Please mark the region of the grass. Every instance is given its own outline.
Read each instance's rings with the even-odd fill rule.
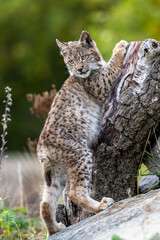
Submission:
[[[10,108],[12,101],[11,88],[7,87],[5,89],[6,96],[6,100],[4,100],[5,108],[4,113],[2,116],[1,124],[2,126],[1,143],[0,152],[0,198],[0,239],[13,240],[42,240],[47,239],[46,232],[44,228],[43,224],[39,217],[35,217],[34,208],[38,209],[39,203],[40,181],[40,171],[38,163],[33,157],[29,156],[30,157],[25,156],[25,161],[15,161],[12,157],[12,161],[5,161],[9,157],[6,155],[7,145],[6,147],[7,142],[6,138],[7,134],[8,122],[11,121]],[[23,206],[32,206],[32,208],[30,207],[30,215],[29,212],[29,208]],[[18,204],[23,207],[14,207]],[[17,159],[20,160],[20,158]]]
[[[112,238],[112,240],[125,240],[116,235],[113,235]]]
[[[147,239],[150,240],[160,240],[160,236],[159,233],[156,233],[150,238],[149,239],[147,238],[145,239],[147,240]],[[124,239],[123,239],[116,235],[113,235],[112,238],[112,240],[126,240]],[[128,240],[130,239],[128,238],[127,238]]]
[[[147,168],[145,164],[141,163],[143,162],[141,161],[140,169],[138,171],[138,176],[136,176],[137,180],[137,193],[139,194],[138,182],[140,181],[142,177],[152,175],[158,176],[159,178],[160,174],[159,172],[160,166],[156,161],[153,154],[152,149],[151,150],[152,153],[150,153],[144,149],[143,153],[142,154],[142,158],[147,159],[148,159],[153,163],[151,167],[150,165],[150,169]],[[160,180],[158,181],[153,185],[149,188],[142,193],[145,193],[153,189],[160,183]],[[157,147],[158,145],[158,151],[159,149],[159,144],[156,136]],[[157,171],[156,173],[154,170],[154,166],[156,166],[158,170]],[[152,172],[152,167],[154,173],[150,173]]]
[[[4,208],[0,210],[0,239],[13,240],[43,240],[47,239],[46,231],[44,228],[42,221],[37,217],[32,217],[28,216],[27,212],[27,208],[23,207],[19,207],[12,209]]]
[[[47,234],[42,221],[39,216],[39,203],[41,198],[40,196],[42,181],[40,166],[35,156],[31,154],[27,153],[22,154],[19,153],[15,154],[10,154],[7,162],[6,163],[6,167],[5,176],[7,188],[7,194],[5,199],[0,198],[0,239],[13,240],[43,240],[47,239]]]

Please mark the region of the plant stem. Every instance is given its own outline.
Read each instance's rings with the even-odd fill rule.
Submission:
[[[2,144],[0,150],[0,187],[1,191],[3,188],[3,192],[5,191],[5,187],[3,185],[2,170],[2,166],[4,162],[4,160],[8,158],[8,156],[4,154],[7,149],[6,144],[7,143],[6,139],[7,133],[8,135],[7,128],[8,121],[11,121],[10,114],[10,107],[12,104],[12,96],[10,92],[11,92],[11,88],[8,87],[8,85],[5,89],[6,95],[6,100],[2,101],[5,103],[5,111],[3,115],[2,114],[2,119],[1,123],[3,128],[2,131],[1,137],[2,141]]]

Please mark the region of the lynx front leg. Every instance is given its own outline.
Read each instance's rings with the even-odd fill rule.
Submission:
[[[78,165],[71,169],[69,171],[70,188],[69,195],[70,199],[78,205],[82,207],[91,212],[97,213],[98,212],[105,209],[106,208],[114,202],[114,200],[110,198],[105,198],[107,197],[102,198],[101,202],[99,202],[91,198],[89,193],[90,191],[91,182],[92,178],[92,153],[88,151],[85,157],[84,156],[80,158],[79,163]]]
[[[122,59],[122,61],[126,52],[126,47],[127,49],[128,44],[125,40],[121,40],[120,42],[116,44],[115,48],[113,50],[113,55],[117,55],[117,57]]]
[[[108,78],[110,78],[111,75],[111,77],[110,81],[112,82],[115,77],[116,79],[118,72],[119,74],[119,69],[121,68],[124,58],[128,44],[126,41],[122,40],[117,44],[116,45],[114,49],[113,48],[113,53],[111,57],[111,58],[107,64],[107,69],[109,70],[110,74],[110,76],[108,74]]]
[[[76,191],[71,191],[69,195],[70,199],[78,205],[84,208],[90,212],[97,213],[105,209],[110,206],[110,205],[114,203],[114,200],[112,198],[108,198],[104,197],[102,198],[101,202],[99,202],[91,198],[88,193],[88,190],[85,189],[88,187],[84,186],[77,186],[75,190]]]

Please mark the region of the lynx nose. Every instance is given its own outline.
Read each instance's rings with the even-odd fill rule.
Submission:
[[[81,74],[82,72],[83,68],[79,68],[77,69]]]

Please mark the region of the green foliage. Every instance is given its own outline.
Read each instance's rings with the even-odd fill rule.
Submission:
[[[112,238],[112,240],[125,240],[116,235],[113,235]]]
[[[6,209],[0,210],[0,240],[1,238],[9,240],[15,239],[20,240],[27,240],[31,239],[34,240],[47,239],[46,232],[43,228],[42,223],[38,218],[28,217],[27,214],[27,209],[25,208],[19,207],[12,210],[10,209]]]
[[[153,235],[149,240],[160,240],[160,236],[159,233],[157,233]]]
[[[136,176],[137,180],[137,182],[141,180],[140,179],[144,176],[154,175],[159,176],[160,174],[160,173],[150,173],[149,169],[148,169],[142,162],[141,167],[138,172],[138,176]],[[160,165],[154,160],[154,156],[150,153],[146,151],[143,151],[145,152],[141,154],[144,155],[144,158],[149,158],[150,160],[151,161],[160,168]],[[160,180],[158,181],[144,192],[144,193],[149,191],[151,190],[160,183]]]
[[[10,238],[8,239],[13,239],[14,234],[17,232],[17,234],[20,240],[21,238],[22,240],[19,228],[16,222],[15,217],[12,210],[8,209],[4,209],[4,210],[0,212],[0,225],[3,232],[3,234],[0,236],[5,238],[4,239]],[[5,234],[4,235],[4,230],[5,230]]]
[[[154,158],[151,153],[150,153],[146,151],[145,152],[145,156],[151,160],[155,165],[157,165],[158,168],[160,168],[160,166],[154,159]],[[160,175],[158,173],[155,175]]]
[[[13,90],[13,112],[12,123],[9,127],[10,136],[9,137],[9,150],[22,150],[28,138],[38,136],[42,127],[42,123],[38,124],[36,119],[31,116],[28,109],[29,105],[26,100],[26,93],[40,93],[46,90],[50,90],[52,84],[56,85],[58,90],[67,77],[66,70],[62,59],[59,55],[59,50],[55,42],[56,38],[66,41],[78,39],[83,28],[89,31],[95,40],[105,59],[109,59],[112,50],[114,46],[120,39],[124,39],[128,41],[137,41],[149,38],[160,39],[159,35],[160,23],[159,19],[160,13],[160,0],[133,0],[135,1],[127,0],[87,0],[67,0],[55,1],[47,0],[46,1],[40,0],[8,0],[6,1],[0,1],[0,7],[1,11],[0,18],[0,30],[1,34],[0,43],[0,89],[4,89],[5,85],[10,85]],[[4,97],[2,92],[0,92],[0,102]],[[0,104],[0,116],[2,111]]]
[[[157,233],[153,235],[149,240],[160,240],[160,235]],[[116,235],[113,235],[112,238],[112,240],[125,240]],[[129,239],[129,238],[128,237],[128,239]]]

